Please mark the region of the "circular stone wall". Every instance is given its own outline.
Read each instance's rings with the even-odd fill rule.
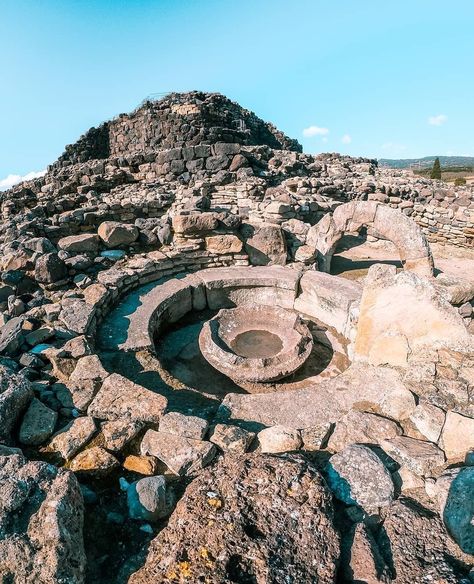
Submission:
[[[243,305],[233,309],[223,309],[213,318],[205,322],[199,337],[199,344],[202,354],[213,367],[234,380],[252,382],[266,382],[279,380],[293,373],[300,368],[309,356],[313,346],[313,339],[308,328],[295,313],[277,307]]]

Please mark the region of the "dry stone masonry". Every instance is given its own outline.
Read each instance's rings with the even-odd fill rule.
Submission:
[[[49,167],[45,176],[19,185],[1,194],[0,280],[0,582],[54,584],[170,582],[369,583],[468,583],[473,580],[474,550],[474,274],[458,276],[435,269],[431,244],[471,253],[474,239],[474,193],[471,187],[456,187],[379,167],[373,160],[329,154],[306,155],[297,142],[222,95],[192,92],[144,101],[137,109],[89,130]],[[331,275],[338,241],[361,232],[369,243],[386,240],[395,245],[402,267],[373,262],[361,277]]]

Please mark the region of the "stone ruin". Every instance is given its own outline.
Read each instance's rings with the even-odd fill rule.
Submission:
[[[145,102],[136,110],[90,130],[49,167],[46,176],[17,186],[1,195],[0,386],[0,581],[30,583],[268,582],[467,583],[473,580],[474,528],[474,274],[455,275],[438,270],[431,250],[441,244],[469,255],[474,237],[474,190],[452,186],[377,167],[376,161],[330,154],[315,156],[302,153],[300,144],[221,95],[193,92]],[[391,241],[401,261],[399,266],[373,261],[360,279],[330,274],[341,237],[363,233],[368,242]]]

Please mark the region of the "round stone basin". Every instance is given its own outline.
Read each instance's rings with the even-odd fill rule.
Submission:
[[[243,305],[233,309],[223,309],[213,318],[205,323],[199,337],[200,350],[207,361],[217,370],[236,381],[259,382],[267,382],[279,380],[295,372],[307,360],[313,345],[312,334],[296,313],[277,307],[258,305]]]

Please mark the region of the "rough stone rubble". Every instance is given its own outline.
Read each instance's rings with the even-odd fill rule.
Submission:
[[[298,143],[223,96],[194,92],[168,96],[88,131],[51,166],[45,176],[1,193],[0,383],[0,577],[5,582],[249,582],[468,582],[474,551],[474,406],[473,279],[434,274],[430,241],[470,249],[474,239],[474,194],[471,187],[455,187],[378,167],[375,161],[332,154],[304,155]],[[188,404],[184,411],[173,411],[174,392],[140,384],[133,370],[123,374],[110,369],[110,355],[132,355],[142,369],[156,361],[154,341],[169,326],[196,312],[252,304],[280,307],[321,325],[331,339],[343,339],[349,367],[337,376],[304,382],[293,391],[234,393],[201,409]],[[331,258],[340,237],[363,228],[369,240],[384,238],[395,243],[405,270],[373,265],[363,283],[329,275]],[[116,312],[118,325],[109,332],[107,319]]]

